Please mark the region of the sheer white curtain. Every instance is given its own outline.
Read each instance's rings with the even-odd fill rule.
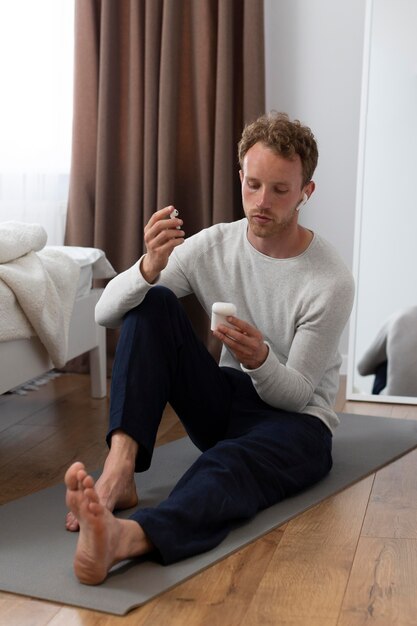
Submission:
[[[41,223],[48,233],[48,244],[59,245],[63,243],[68,192],[71,146],[73,91],[73,50],[74,0],[0,0],[0,221],[12,220]]]

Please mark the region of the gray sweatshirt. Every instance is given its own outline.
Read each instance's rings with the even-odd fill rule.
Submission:
[[[333,407],[338,388],[341,359],[338,349],[340,336],[351,312],[354,293],[354,285],[352,275],[332,246],[322,238],[315,234],[308,248],[300,256],[284,259],[276,259],[258,252],[247,240],[247,219],[234,222],[214,225],[185,240],[184,244],[174,249],[167,266],[161,273],[156,284],[167,286],[179,297],[194,293],[207,313],[211,315],[212,304],[217,301],[232,302],[237,306],[237,317],[250,323],[261,331],[269,348],[267,359],[259,368],[248,370],[238,363],[230,352],[223,346],[219,365],[240,369],[248,373],[260,398],[275,408],[317,416],[333,431],[339,421]],[[140,259],[135,265],[117,276],[108,284],[96,308],[96,322],[112,329],[119,326],[125,313],[140,304],[152,285],[146,282],[139,271]]]

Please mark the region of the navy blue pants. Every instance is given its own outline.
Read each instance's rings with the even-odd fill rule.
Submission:
[[[372,393],[377,395],[381,393],[387,384],[388,368],[388,362],[387,360],[377,366],[375,370],[375,376],[373,384]]]
[[[237,369],[220,367],[197,337],[181,304],[171,290],[156,286],[150,290],[142,304],[128,313],[124,320],[113,367],[108,441],[111,446],[111,432],[120,428],[138,442],[139,450],[136,461],[136,471],[145,471],[150,465],[158,427],[167,401],[171,404],[184,426],[190,438],[202,453],[179,481],[167,499],[154,508],[140,508],[130,517],[140,524],[154,545],[161,561],[166,564],[209,550],[221,542],[233,527],[265,508],[312,485],[328,473],[332,465],[331,452],[332,437],[328,428],[316,417],[273,408],[259,398],[248,375]]]

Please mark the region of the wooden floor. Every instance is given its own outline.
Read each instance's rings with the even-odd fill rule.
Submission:
[[[408,626],[417,625],[417,450],[391,465],[322,503],[242,550],[122,618],[0,592],[0,626],[114,626],[118,624],[141,626],[201,625],[214,626],[357,626],[361,625]],[[106,450],[103,440],[106,429],[107,401],[90,399],[88,377],[80,375],[64,375],[38,390],[25,396],[0,395],[0,504],[5,503],[61,481],[68,465],[76,459],[83,459],[91,471],[101,466]],[[336,406],[339,411],[412,419],[417,419],[417,406],[344,402],[342,389]],[[160,444],[181,437],[183,432],[172,412],[166,411],[158,439]]]

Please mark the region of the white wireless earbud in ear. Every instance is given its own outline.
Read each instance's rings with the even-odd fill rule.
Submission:
[[[301,206],[305,205],[308,200],[308,196],[305,192],[301,201],[296,208],[297,212],[298,211],[300,210]]]

